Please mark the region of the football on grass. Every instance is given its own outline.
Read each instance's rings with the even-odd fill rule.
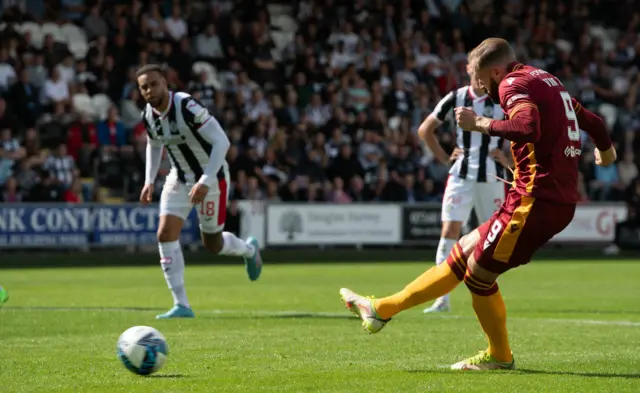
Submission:
[[[165,362],[168,353],[168,349],[165,337],[159,331],[152,327],[146,326],[134,326],[122,333],[117,342],[117,355],[120,360],[127,369],[132,372],[139,375],[148,375],[156,372],[161,369]]]

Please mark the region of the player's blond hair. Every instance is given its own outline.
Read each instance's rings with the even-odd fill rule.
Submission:
[[[499,38],[488,38],[483,41],[469,53],[468,60],[472,70],[476,71],[483,68],[500,64],[504,64],[512,62],[516,60],[515,52],[511,46],[506,40]]]

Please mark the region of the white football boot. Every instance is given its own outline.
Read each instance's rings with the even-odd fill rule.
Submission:
[[[368,333],[373,334],[379,332],[391,319],[385,320],[377,316],[374,306],[374,298],[361,296],[347,288],[342,288],[339,293],[347,309],[362,320],[362,326]]]

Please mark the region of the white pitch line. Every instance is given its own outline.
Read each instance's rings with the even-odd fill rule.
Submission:
[[[195,310],[199,314],[235,315],[242,316],[296,318],[310,317],[325,318],[356,318],[345,312],[336,313],[334,312],[323,312],[291,310],[262,311],[222,309],[210,309],[208,310]],[[636,327],[640,327],[640,322],[636,321],[620,320],[572,319],[574,318],[549,318],[519,317],[508,317],[509,320],[555,323],[570,323],[584,325],[619,326]],[[16,307],[7,306],[0,308],[9,311],[79,311],[124,312],[156,312],[162,310],[154,308],[139,308],[94,307]],[[430,318],[455,319],[475,319],[475,316],[461,315],[454,315],[432,314],[424,319],[426,320]]]

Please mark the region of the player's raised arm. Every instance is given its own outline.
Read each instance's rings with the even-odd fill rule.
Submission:
[[[607,131],[606,126],[603,120],[592,112],[583,107],[575,98],[572,98],[572,104],[580,129],[584,130],[591,138],[596,146],[596,164],[603,166],[607,166],[613,163],[617,158],[617,154]]]
[[[540,119],[537,105],[531,99],[529,95],[529,88],[524,80],[509,78],[501,82],[499,89],[500,101],[505,109],[509,119],[507,120],[490,120],[487,124],[487,133],[492,136],[497,136],[512,141],[522,143],[534,143],[538,141],[540,137]]]
[[[216,180],[216,175],[225,161],[227,152],[230,146],[230,142],[227,136],[217,120],[202,106],[193,98],[183,99],[183,115],[187,124],[191,127],[197,139],[202,138],[201,142],[210,145],[210,153],[209,160],[198,183],[203,184],[210,187]]]
[[[447,164],[449,160],[449,157],[440,144],[435,134],[436,129],[442,124],[450,110],[455,106],[455,93],[453,90],[443,98],[436,106],[433,111],[421,124],[418,129],[418,134],[434,155],[437,160],[443,164]]]

